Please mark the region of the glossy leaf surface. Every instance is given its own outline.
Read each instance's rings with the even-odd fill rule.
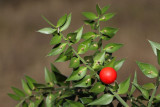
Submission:
[[[113,95],[109,94],[105,94],[101,96],[101,97],[90,103],[87,105],[107,105],[111,103],[113,99]]]
[[[119,94],[123,94],[127,93],[129,88],[130,82],[130,76],[129,78],[119,84],[119,88],[117,93]]]
[[[152,65],[146,63],[138,62],[139,61],[136,62],[140,69],[143,73],[145,75],[150,78],[154,78],[158,76],[158,70]]]
[[[63,52],[67,44],[68,43],[61,43],[61,44],[57,46],[59,47],[54,48],[49,52],[48,56],[57,55]]]

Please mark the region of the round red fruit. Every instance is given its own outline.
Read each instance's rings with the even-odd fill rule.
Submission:
[[[116,80],[117,76],[117,72],[115,71],[116,70],[111,67],[106,67],[101,70],[99,75],[102,82],[106,84],[110,84],[114,82]]]

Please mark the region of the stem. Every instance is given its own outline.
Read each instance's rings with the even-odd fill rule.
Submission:
[[[129,106],[118,94],[114,92],[110,89],[110,90],[118,100],[124,107],[129,107]]]
[[[153,99],[157,90],[157,86],[156,85],[155,89],[154,89],[150,99],[147,107],[151,107]]]

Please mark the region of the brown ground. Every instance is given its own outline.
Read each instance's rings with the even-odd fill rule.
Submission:
[[[119,59],[126,57],[127,59],[122,69],[118,73],[118,77],[117,81],[120,82],[129,75],[133,75],[136,69],[138,73],[138,81],[142,84],[151,81],[155,81],[145,77],[140,71],[135,63],[136,60],[152,64],[158,67],[158,65],[156,62],[156,58],[152,51],[147,39],[149,39],[153,41],[160,42],[159,31],[160,25],[159,21],[160,17],[160,1],[156,0],[104,0],[25,0],[0,0],[0,81],[0,93],[1,91],[0,100],[0,107],[13,107],[17,102],[14,101],[7,96],[7,92],[12,92],[10,88],[12,86],[16,87],[21,88],[21,80],[24,76],[24,74],[29,75],[34,78],[38,81],[43,82],[44,80],[44,66],[49,67],[49,63],[54,61],[54,57],[45,57],[47,53],[52,49],[49,43],[51,36],[42,35],[36,32],[38,29],[49,26],[42,20],[41,15],[43,14],[54,23],[56,23],[57,19],[66,13],[72,12],[72,22],[69,31],[73,31],[80,27],[83,23],[82,20],[83,18],[80,13],[84,11],[95,11],[95,6],[97,2],[102,6],[109,4],[111,4],[110,12],[116,12],[117,14],[115,18],[114,18],[107,24],[111,26],[120,28],[120,30],[114,38],[109,42],[116,42],[125,44],[123,48],[114,54]],[[69,69],[65,69],[69,66],[63,63],[56,63],[59,69],[67,75],[69,73]]]

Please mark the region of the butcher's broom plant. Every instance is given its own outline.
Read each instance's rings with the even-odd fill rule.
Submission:
[[[51,63],[51,68],[44,68],[45,83],[39,83],[35,80],[29,76],[25,76],[25,80],[22,80],[22,84],[23,90],[17,89],[19,88],[12,87],[14,94],[8,94],[11,98],[19,102],[16,107],[77,107],[100,107],[104,106],[113,107],[115,106],[120,107],[122,106],[127,107],[131,106],[134,107],[160,107],[160,94],[156,94],[160,81],[160,74],[158,70],[152,65],[138,61],[136,62],[143,74],[149,78],[155,78],[156,82],[154,83],[149,83],[142,85],[138,84],[137,75],[136,71],[132,83],[130,76],[119,83],[116,81],[117,73],[123,65],[125,58],[117,60],[113,53],[120,49],[124,45],[120,43],[109,43],[105,45],[110,39],[114,37],[118,30],[117,28],[107,26],[107,27],[101,26],[101,23],[108,21],[116,14],[107,12],[109,5],[101,8],[97,4],[96,7],[97,13],[89,12],[83,12],[82,15],[87,19],[83,22],[90,27],[91,27],[91,31],[85,32],[82,30],[87,26],[81,26],[66,35],[65,36],[64,31],[70,26],[72,14],[66,14],[59,19],[56,24],[52,24],[48,19],[43,16],[41,17],[50,25],[37,31],[47,35],[52,35],[52,37],[49,44],[54,46],[48,54],[48,56],[58,56],[54,63],[59,63],[69,61],[69,68],[73,68],[70,72],[70,76],[63,75],[63,71],[59,71],[55,65]],[[160,64],[160,44],[152,41],[149,41],[153,50],[155,55],[157,56],[158,64]],[[137,90],[141,93],[136,98],[134,95],[135,90]]]

